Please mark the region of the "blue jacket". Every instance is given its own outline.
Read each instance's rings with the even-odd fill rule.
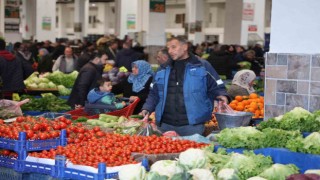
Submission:
[[[92,104],[98,103],[103,104],[112,105],[116,107],[116,109],[120,109],[123,108],[123,104],[121,103],[116,103],[116,98],[114,94],[110,92],[102,92],[97,88],[95,88],[90,91],[87,96],[88,102]]]
[[[191,59],[186,65],[184,79],[183,91],[188,120],[190,125],[202,123],[211,119],[212,112],[213,108],[213,100],[218,96],[222,95],[227,96],[227,92],[223,83],[219,76],[213,68],[207,61],[198,59],[198,58],[191,54]],[[164,110],[167,93],[168,81],[170,72],[172,68],[169,64],[166,66],[161,66],[156,73],[154,77],[153,83],[148,96],[147,100],[142,109],[147,110],[151,112],[155,111],[156,117],[156,121],[159,122],[161,121]]]

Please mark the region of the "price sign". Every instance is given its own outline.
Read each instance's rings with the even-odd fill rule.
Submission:
[[[165,0],[150,0],[150,12],[163,13],[165,13]]]

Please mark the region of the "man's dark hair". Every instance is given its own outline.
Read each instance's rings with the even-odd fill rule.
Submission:
[[[6,46],[6,43],[4,39],[0,38],[0,50],[5,50]]]
[[[183,36],[176,36],[178,37],[173,37],[168,40],[168,42],[173,41],[171,40],[176,40],[183,44],[187,44],[188,42],[188,40]]]
[[[97,82],[98,86],[103,86],[105,82],[111,82],[111,81],[108,77],[104,77],[104,78],[98,80]]]
[[[96,51],[92,54],[91,59],[92,60],[94,60],[96,58],[100,58],[105,54],[107,53],[104,51]]]
[[[169,57],[168,49],[166,48],[162,48],[157,52],[161,52],[163,54],[168,56]]]

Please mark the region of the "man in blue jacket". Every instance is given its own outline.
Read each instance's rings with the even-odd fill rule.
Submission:
[[[143,107],[142,115],[155,111],[156,119],[159,129],[163,132],[172,130],[177,132],[180,136],[192,135],[197,133],[201,135],[204,131],[204,123],[211,119],[214,99],[219,99],[228,103],[228,96],[222,80],[210,64],[206,61],[202,60],[188,52],[188,43],[184,38],[174,37],[167,42],[167,48],[171,58],[165,66],[161,66],[154,76],[154,80],[147,99]]]

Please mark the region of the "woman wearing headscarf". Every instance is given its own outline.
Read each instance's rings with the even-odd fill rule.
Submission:
[[[235,75],[232,81],[232,85],[229,88],[227,92],[232,99],[234,99],[236,95],[237,96],[247,96],[254,92],[256,92],[255,91],[253,87],[254,83],[255,78],[256,80],[256,76],[255,73],[251,70],[239,70]]]
[[[153,76],[153,72],[151,67],[149,63],[143,60],[139,60],[132,63],[132,72],[128,77],[127,81],[125,80],[114,86],[113,91],[116,95],[117,94],[123,93],[123,97],[130,97],[130,101],[133,101],[138,97],[140,100],[133,113],[133,114],[137,114],[142,111],[141,110],[142,106],[144,103],[148,95],[151,82],[152,82]]]
[[[41,73],[52,72],[53,60],[52,56],[50,55],[48,50],[45,48],[41,48],[40,50],[39,48],[38,55],[38,67],[37,69],[39,73]]]

